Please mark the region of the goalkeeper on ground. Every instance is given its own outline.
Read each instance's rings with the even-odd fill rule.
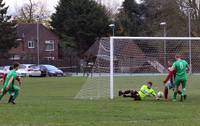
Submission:
[[[124,92],[120,90],[119,92],[119,96],[128,97],[130,97],[137,101],[138,100],[143,100],[146,98],[144,97],[151,96],[155,97],[158,101],[158,99],[154,90],[153,88],[152,90],[152,84],[153,86],[152,82],[148,82],[148,83],[142,86],[139,91],[133,90],[128,90],[124,91]]]

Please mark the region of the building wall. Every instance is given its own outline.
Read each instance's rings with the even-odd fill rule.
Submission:
[[[18,35],[19,39],[21,36],[22,40],[19,41],[19,46],[10,50],[9,53],[13,55],[20,55],[21,59],[37,60],[37,25],[35,24],[29,24],[31,25],[26,25],[20,28],[22,30],[18,30]],[[39,28],[39,38],[40,58],[41,60],[46,59],[48,58],[46,57],[54,57],[55,60],[58,59],[58,46],[59,40],[57,36],[52,32],[48,29],[46,28],[42,25],[40,25]],[[49,41],[47,40],[53,40],[54,42],[54,51],[46,51],[46,45],[45,41]],[[32,41],[34,42],[35,48],[28,48],[28,41]],[[30,30],[27,30],[28,29]]]

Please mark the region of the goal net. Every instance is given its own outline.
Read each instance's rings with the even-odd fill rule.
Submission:
[[[134,37],[113,37],[109,38],[103,38],[99,41],[94,44],[96,47],[92,46],[93,50],[96,50],[96,52],[92,52],[96,59],[89,75],[86,81],[82,86],[80,90],[74,98],[81,99],[90,99],[109,98],[113,99],[117,95],[119,90],[128,89],[137,89],[148,81],[152,81],[157,90],[162,90],[162,82],[165,77],[167,72],[168,62],[173,62],[175,61],[174,57],[177,53],[181,54],[183,58],[188,62],[192,69],[191,69],[193,73],[200,73],[200,62],[199,64],[200,56],[200,51],[198,47],[200,47],[200,38],[196,37]]]

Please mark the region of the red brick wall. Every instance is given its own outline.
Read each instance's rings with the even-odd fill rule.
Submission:
[[[35,24],[24,24],[19,28],[18,33],[18,37],[23,36],[23,37],[22,41],[19,41],[19,46],[16,48],[12,48],[9,52],[10,54],[14,54],[19,55],[24,58],[27,59],[27,58],[35,60],[37,60],[37,25]],[[46,57],[55,57],[55,60],[58,59],[58,46],[59,40],[57,36],[52,32],[48,29],[42,25],[39,26],[39,30],[40,50],[40,58],[41,60],[45,58]],[[45,51],[46,46],[45,41],[49,41],[47,40],[53,40],[54,42],[54,51],[50,52],[49,51]],[[28,41],[35,41],[35,48],[28,48]]]

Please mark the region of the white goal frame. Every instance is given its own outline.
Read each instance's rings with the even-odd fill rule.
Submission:
[[[125,37],[120,36],[114,37],[115,36],[111,37],[110,38],[110,91],[109,89],[110,93],[110,99],[114,99],[114,59],[113,61],[114,57],[114,40],[120,39],[129,40],[188,40],[189,44],[189,59],[190,59],[189,63],[191,70],[190,68],[190,72],[192,70],[191,59],[192,58],[191,51],[191,40],[200,40],[200,37]]]

